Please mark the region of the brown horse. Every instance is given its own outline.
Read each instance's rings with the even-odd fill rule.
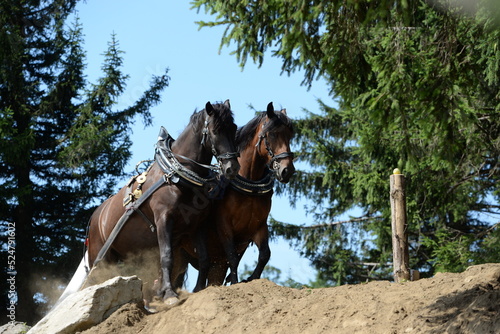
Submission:
[[[241,167],[238,176],[230,182],[230,187],[226,188],[223,199],[216,202],[209,218],[209,224],[204,224],[201,233],[207,235],[208,254],[210,259],[210,269],[208,275],[208,284],[213,285],[223,285],[229,263],[230,273],[228,277],[231,284],[238,283],[237,268],[241,257],[251,242],[255,243],[259,250],[257,266],[248,280],[260,278],[262,272],[270,257],[269,241],[267,220],[271,207],[271,200],[273,192],[273,181],[275,176],[280,182],[287,183],[295,170],[293,163],[293,154],[290,150],[290,141],[293,136],[292,124],[285,111],[275,112],[272,103],[268,104],[266,112],[258,115],[247,124],[237,131],[236,142],[240,155],[239,162]],[[198,281],[206,281],[204,258],[200,259],[192,244],[188,240],[184,240],[182,247],[173,250],[177,263],[172,279],[176,286],[181,286],[188,261],[199,270]]]
[[[146,173],[132,180],[115,195],[104,202],[93,214],[90,222],[88,251],[89,255],[89,265],[92,267],[99,252],[112,233],[114,227],[124,214],[128,214],[129,218],[117,235],[105,257],[109,261],[123,259],[130,253],[140,253],[149,249],[159,249],[162,278],[159,293],[166,303],[174,303],[178,300],[176,292],[172,288],[170,277],[173,264],[172,249],[184,237],[193,235],[200,225],[206,218],[212,202],[207,189],[214,186],[214,179],[209,177],[210,162],[213,156],[217,158],[222,174],[230,179],[237,175],[239,168],[234,142],[236,128],[228,100],[223,104],[206,104],[205,109],[193,114],[188,125],[174,143],[163,128],[156,152],[156,161]],[[138,207],[131,205],[124,209],[124,199],[131,198],[132,194],[140,199],[140,195],[130,191],[134,188],[144,192],[143,203]],[[157,184],[161,184],[153,193],[146,197],[148,189],[156,188]],[[198,251],[203,259],[204,245],[200,245]]]

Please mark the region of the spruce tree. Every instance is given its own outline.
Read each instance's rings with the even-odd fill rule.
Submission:
[[[459,1],[394,0],[290,1],[241,1],[197,0],[193,6],[216,16],[212,22],[199,22],[201,27],[219,25],[226,26],[220,47],[230,46],[243,67],[249,59],[261,64],[268,53],[283,60],[283,73],[304,70],[304,85],[311,85],[318,76],[329,82],[335,107],[321,100],[318,109],[296,122],[298,155],[309,167],[299,172],[289,186],[279,190],[288,192],[292,200],[302,196],[310,200],[309,212],[314,221],[313,226],[294,226],[271,220],[273,233],[291,239],[319,271],[320,280],[328,284],[355,283],[368,279],[391,278],[391,249],[389,193],[389,176],[397,166],[406,175],[411,254],[411,267],[431,276],[436,270],[459,271],[471,264],[500,260],[498,253],[499,230],[500,122],[499,67],[500,15],[494,1],[479,1],[476,9],[464,8]],[[356,208],[362,213],[346,222],[338,222],[337,217]]]
[[[116,38],[112,36],[105,55],[101,78],[93,85],[85,80],[85,54],[82,48],[81,28],[77,20],[69,29],[67,19],[74,9],[76,1],[54,0],[50,1],[0,1],[0,176],[2,190],[0,194],[0,227],[3,236],[10,237],[14,242],[5,243],[1,251],[4,276],[15,277],[15,297],[10,295],[6,279],[2,279],[2,305],[9,305],[12,300],[16,301],[16,320],[32,323],[44,313],[48,296],[41,293],[41,285],[53,278],[68,279],[81,259],[86,225],[94,206],[111,194],[130,156],[131,133],[130,126],[137,116],[141,117],[146,125],[152,124],[149,108],[160,101],[160,93],[169,84],[168,74],[152,78],[150,87],[135,104],[123,110],[117,110],[116,103],[119,96],[124,92],[127,76],[121,72],[123,59]],[[14,265],[4,266],[13,256]],[[7,308],[2,306],[2,315]]]

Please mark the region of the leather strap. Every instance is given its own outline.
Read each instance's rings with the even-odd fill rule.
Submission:
[[[125,224],[133,213],[136,212],[140,205],[155,192],[155,191],[168,182],[167,178],[162,177],[151,187],[147,189],[141,197],[132,205],[127,209],[117,222],[108,238],[99,252],[94,262],[93,266],[95,267],[104,257],[108,251],[110,247]]]

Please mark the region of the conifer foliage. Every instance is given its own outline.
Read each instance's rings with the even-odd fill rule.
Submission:
[[[299,159],[308,164],[283,191],[287,191],[293,200],[303,196],[314,204],[307,209],[315,222],[314,226],[294,226],[271,220],[273,233],[290,239],[318,269],[318,280],[327,284],[364,281],[368,279],[391,278],[391,254],[389,176],[397,166],[406,175],[411,258],[411,267],[431,276],[436,270],[458,271],[473,263],[499,262],[500,164],[500,14],[496,1],[422,0],[338,0],[242,1],[196,0],[193,6],[215,16],[212,22],[199,22],[201,27],[221,25],[226,27],[220,46],[234,47],[234,53],[243,67],[249,59],[261,65],[268,54],[282,59],[283,73],[304,70],[304,85],[312,85],[317,77],[324,78],[330,85],[335,108],[320,100],[318,110],[297,121],[296,144],[300,151]],[[348,221],[338,222],[337,217],[348,212],[362,212]]]
[[[150,107],[160,102],[160,93],[170,83],[166,72],[163,76],[153,77],[149,88],[135,104],[122,110],[116,108],[117,99],[124,92],[127,76],[120,71],[123,59],[115,36],[111,37],[102,67],[102,76],[95,85],[88,83],[84,76],[85,54],[82,48],[81,27],[76,19],[72,25],[66,21],[74,9],[76,1],[70,0],[34,1],[0,1],[0,177],[2,188],[0,195],[0,227],[4,236],[14,227],[15,241],[15,260],[17,303],[16,320],[31,323],[37,318],[47,296],[40,294],[41,283],[54,277],[67,278],[76,268],[82,253],[86,225],[93,207],[111,194],[130,156],[130,125],[139,115],[147,126],[151,124]],[[9,249],[6,244],[2,248],[2,268],[7,262]],[[2,305],[8,305],[7,294],[9,288],[2,288]],[[6,280],[2,279],[1,287],[5,287]],[[2,306],[2,315],[7,308]]]

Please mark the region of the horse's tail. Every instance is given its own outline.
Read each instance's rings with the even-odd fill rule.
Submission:
[[[88,252],[85,253],[80,263],[71,280],[62,294],[57,301],[54,307],[61,303],[64,299],[75,292],[79,291],[88,275]]]

